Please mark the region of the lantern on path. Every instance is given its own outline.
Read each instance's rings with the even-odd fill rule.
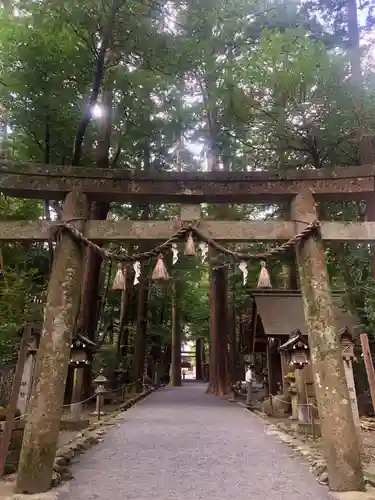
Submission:
[[[96,400],[96,414],[99,421],[102,414],[103,415],[106,413],[102,412],[103,400],[103,394],[107,391],[107,387],[109,382],[109,380],[105,377],[103,368],[102,370],[101,368],[99,376],[95,378],[93,382],[95,386],[96,390],[97,397]]]
[[[102,394],[106,392],[108,383],[109,382],[107,378],[106,378],[104,374],[104,370],[103,367],[100,371],[99,375],[95,378],[93,382],[96,388],[96,392]]]

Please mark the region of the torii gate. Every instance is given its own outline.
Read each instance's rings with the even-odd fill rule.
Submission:
[[[309,326],[309,338],[315,383],[331,489],[338,491],[364,491],[364,482],[361,467],[359,445],[356,435],[332,307],[332,300],[324,257],[323,241],[375,243],[375,222],[319,222],[315,200],[374,200],[375,166],[367,166],[287,172],[280,175],[267,172],[194,172],[148,173],[131,171],[42,165],[17,165],[0,160],[0,191],[11,196],[60,200],[64,199],[63,220],[66,224],[57,247],[49,284],[42,336],[38,353],[36,373],[22,449],[17,481],[18,492],[41,493],[50,487],[57,444],[72,333],[78,309],[83,271],[83,248],[85,241],[96,242],[135,240],[166,240],[181,228],[181,222],[190,224],[199,221],[199,232],[212,241],[259,241],[276,242],[294,240],[306,320]],[[90,201],[151,203],[164,202],[197,205],[201,203],[290,203],[291,221],[217,221],[200,219],[199,210],[190,207],[194,216],[183,215],[181,221],[100,221],[88,220]],[[39,241],[48,240],[57,223],[45,221],[0,221],[0,240],[18,240]]]

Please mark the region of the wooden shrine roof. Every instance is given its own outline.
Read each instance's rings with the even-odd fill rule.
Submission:
[[[304,315],[301,293],[295,292],[291,294],[271,290],[268,292],[253,293],[258,312],[258,316],[261,320],[266,336],[288,335],[292,332],[298,329],[304,335],[308,335],[308,330]],[[338,331],[348,326],[349,330],[358,327],[358,321],[350,312],[345,309],[343,301],[340,296],[334,295],[333,299]]]

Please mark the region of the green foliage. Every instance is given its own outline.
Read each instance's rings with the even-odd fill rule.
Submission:
[[[44,251],[39,252],[40,246],[36,245],[27,247],[21,244],[2,245],[1,252],[3,257],[5,281],[0,282],[0,363],[8,363],[16,359],[22,327],[28,322],[36,321],[40,322],[42,305],[35,300],[41,296],[45,286],[45,281],[42,273],[46,272],[44,261]],[[16,199],[0,196],[0,219],[5,220],[24,220],[35,219],[41,215],[41,204],[36,201]]]
[[[108,345],[104,345],[95,356],[95,360],[93,364],[93,369],[94,375],[99,375],[101,369],[104,368],[106,376],[110,377],[113,373],[116,367],[116,350],[114,346]]]
[[[24,1],[21,16],[4,9],[0,18],[0,103],[11,132],[2,145],[11,159],[61,164],[72,161],[72,145],[84,113],[89,109],[89,125],[84,135],[84,150],[80,163],[83,167],[96,163],[99,133],[110,112],[103,104],[105,90],[112,96],[112,116],[110,161],[120,168],[168,171],[213,168],[242,171],[268,168],[280,172],[284,169],[354,164],[358,156],[353,134],[357,121],[353,103],[355,92],[348,78],[347,30],[345,24],[345,6],[323,0],[308,1],[303,7],[293,2],[198,0],[155,2],[129,0]],[[42,245],[6,245],[3,249],[9,280],[5,286],[1,321],[7,325],[1,338],[12,340],[27,311],[20,298],[37,295],[45,288],[48,269],[48,249]],[[368,331],[375,331],[373,284],[371,279],[369,248],[358,246],[330,248],[327,257],[332,286],[348,289],[351,308],[359,311]],[[173,278],[181,284],[181,320],[187,336],[208,336],[208,267],[181,256],[180,263],[173,269]],[[153,285],[149,297],[149,343],[166,344],[170,338],[171,296],[169,289],[160,289]],[[285,207],[233,205],[228,207],[203,206],[204,213],[211,217],[240,220],[278,217]],[[111,204],[111,217],[165,219],[178,215],[178,207],[169,205],[145,206]],[[4,219],[37,219],[43,214],[40,202],[2,198],[0,202],[0,216]],[[363,209],[359,204],[336,202],[320,206],[325,218],[344,220],[358,219]],[[370,67],[365,73],[365,123],[371,131],[375,126],[375,77]],[[230,279],[235,295],[235,311],[238,316],[247,292],[241,285],[239,270]],[[97,117],[87,105],[96,87],[103,115]],[[105,316],[119,318],[119,299],[110,296]],[[255,285],[259,269],[258,263],[249,263],[249,288]],[[318,22],[315,12],[333,23],[330,29]],[[255,244],[244,247],[250,252],[267,246]],[[100,60],[102,46],[107,47],[106,58]],[[130,253],[141,249],[134,245],[127,248]],[[130,325],[134,330],[135,314],[131,315]],[[136,309],[135,292],[131,308]]]
[[[41,315],[41,304],[35,304],[30,292],[33,288],[33,279],[38,273],[38,269],[29,269],[26,271],[16,271],[6,266],[5,271],[5,280],[1,282],[0,287],[0,363],[7,363],[15,360],[17,355],[20,334],[24,325],[34,319],[40,319]]]

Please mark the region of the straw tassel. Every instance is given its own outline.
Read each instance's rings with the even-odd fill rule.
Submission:
[[[120,263],[119,262],[117,270],[112,286],[112,291],[122,291],[126,289],[125,278],[125,273],[123,267],[124,266]]]
[[[187,239],[184,254],[186,256],[195,256],[196,254],[195,245],[193,237],[191,232],[190,232]]]
[[[157,258],[157,262],[153,271],[152,276],[152,280],[156,280],[160,281],[169,279],[169,275],[165,265],[164,263],[163,256],[162,254],[159,254]]]
[[[266,262],[264,261],[260,261],[261,268],[258,281],[257,288],[272,288],[270,277],[269,273],[266,267]]]

